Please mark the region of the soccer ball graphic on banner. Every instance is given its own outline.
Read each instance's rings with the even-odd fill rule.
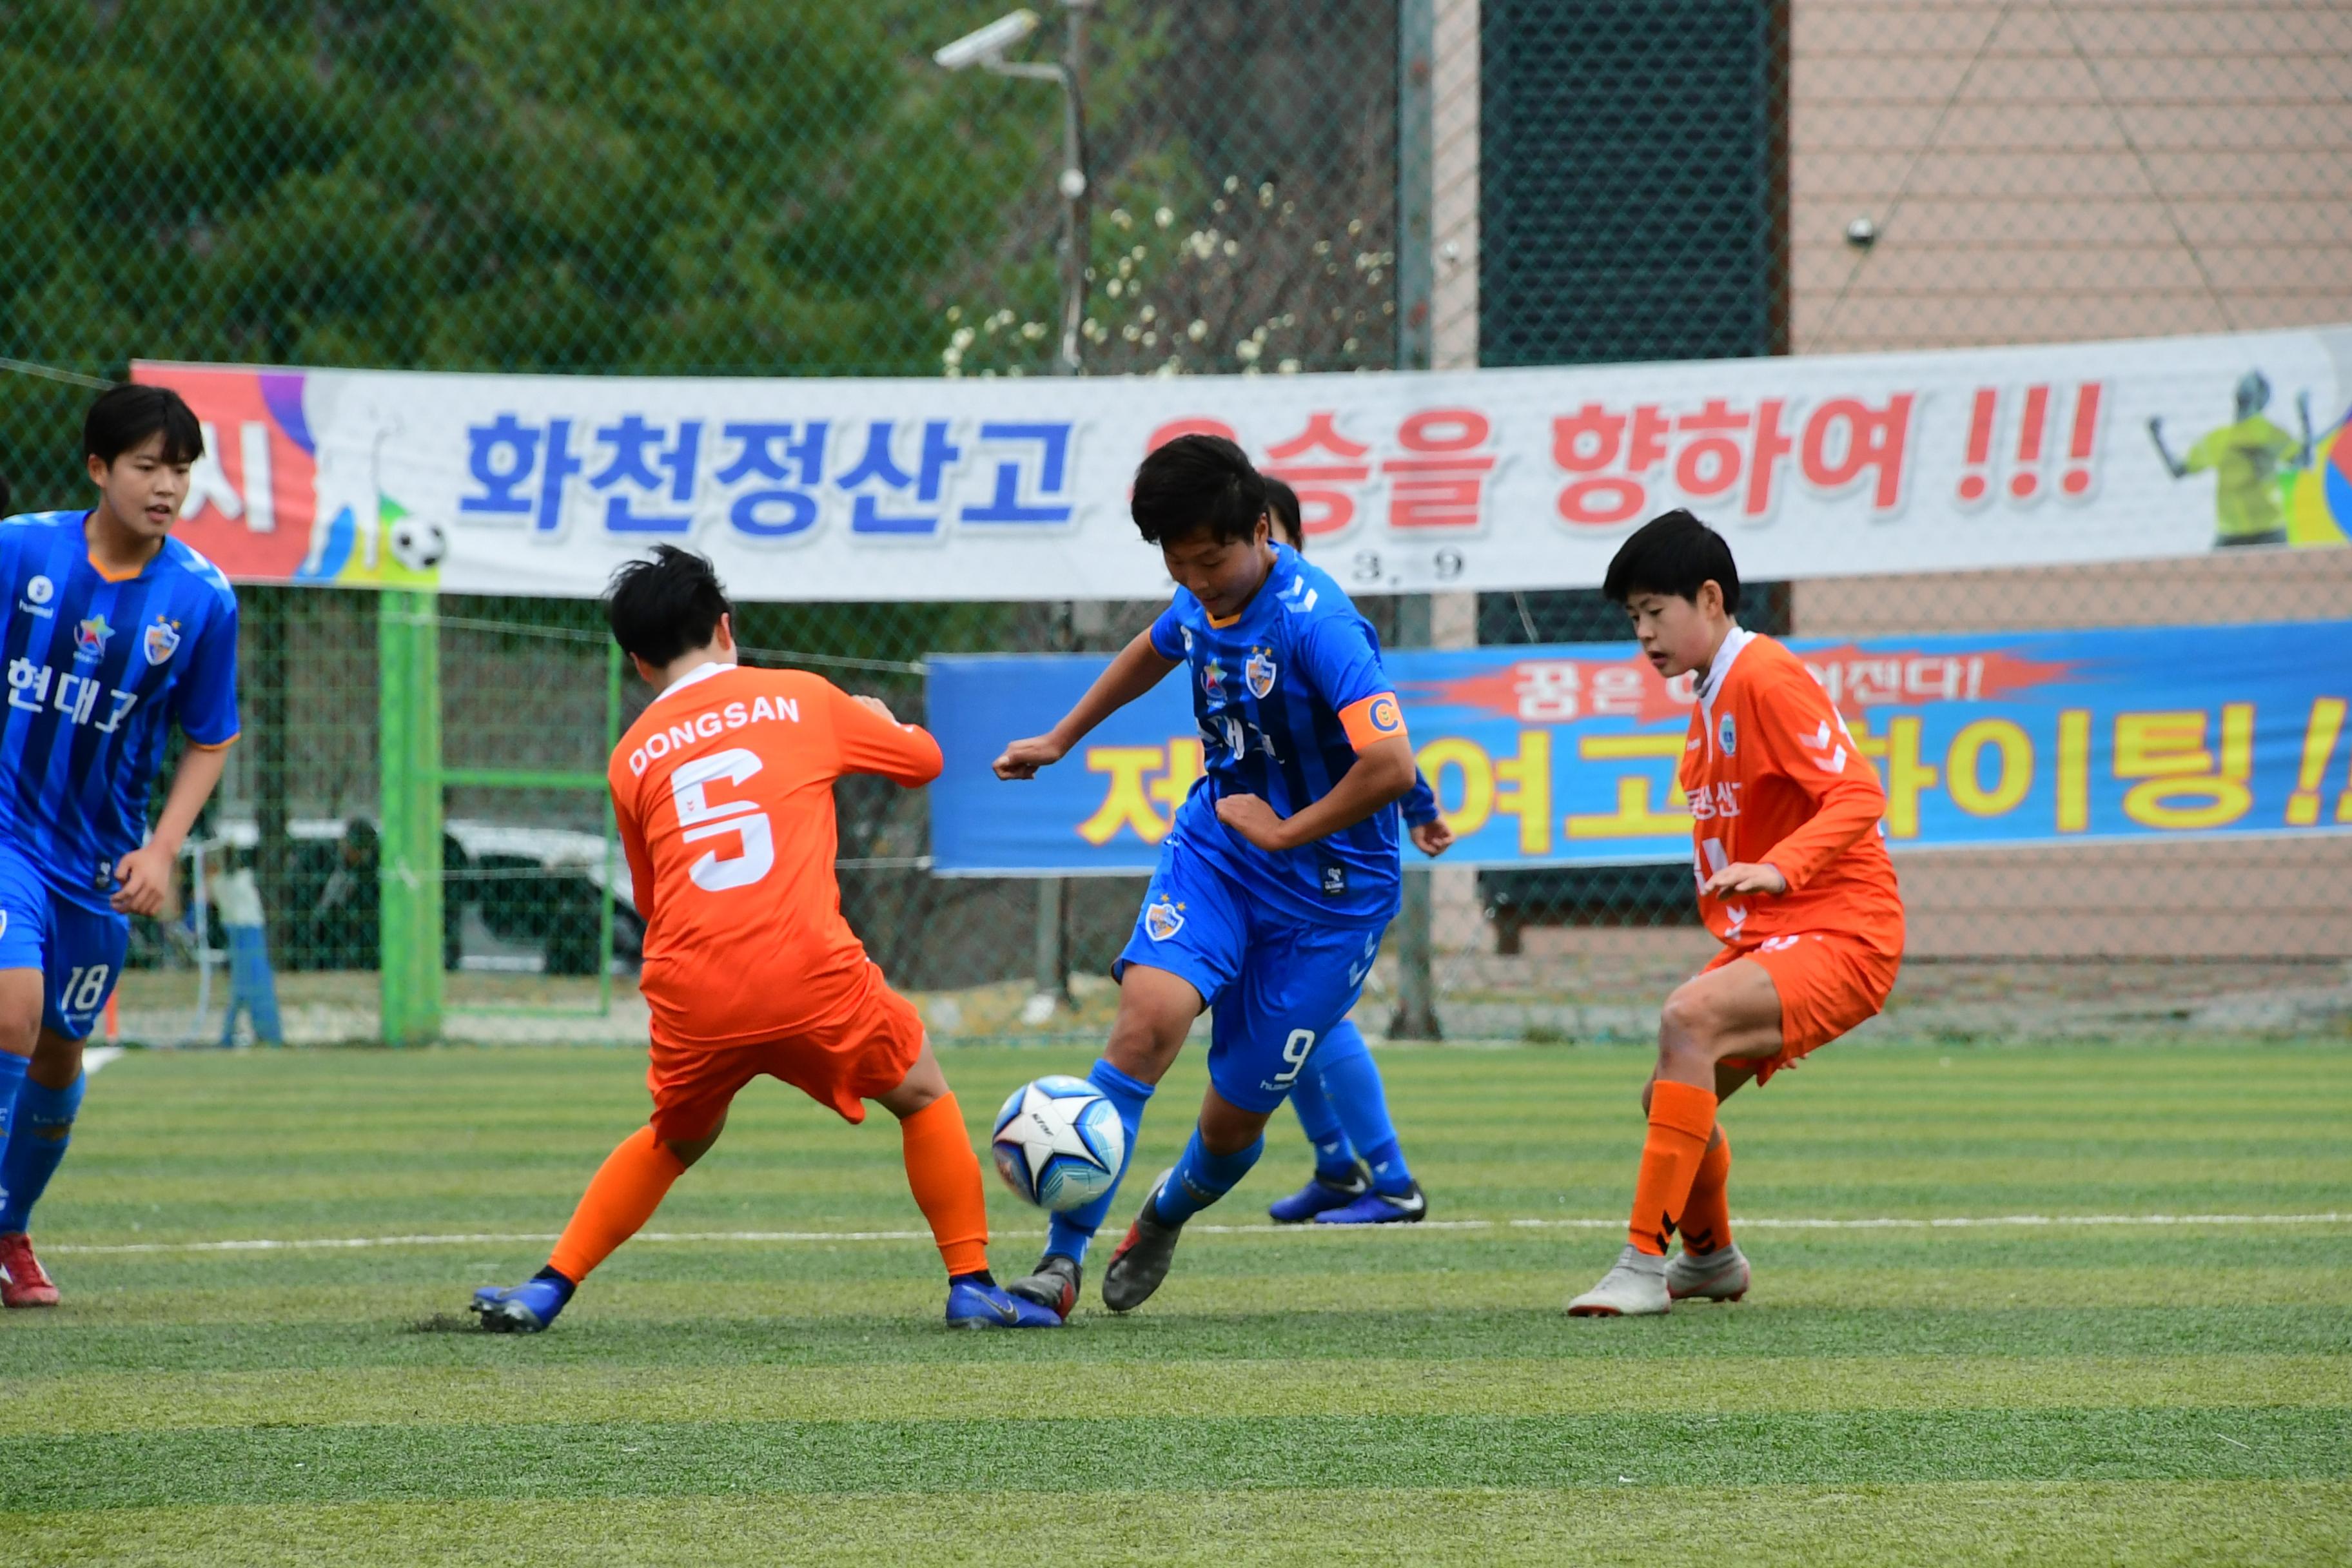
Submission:
[[[1054,1212],[1069,1212],[1100,1197],[1112,1184],[1125,1155],[1125,1132],[1115,1108],[1088,1081],[1064,1075],[1050,1075],[1028,1083],[1010,1096],[995,1120],[992,1148],[997,1168],[1008,1185],[1024,1201]]]
[[[409,571],[420,573],[431,571],[442,562],[447,552],[446,533],[438,522],[412,515],[399,519],[389,530],[389,542],[392,552],[397,561]]]

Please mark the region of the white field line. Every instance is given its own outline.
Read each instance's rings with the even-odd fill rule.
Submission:
[[[2352,1224],[2352,1213],[2324,1212],[2299,1214],[2106,1215],[1842,1218],[1734,1218],[1735,1229],[1855,1231],[1905,1229],[2333,1225]],[[452,1233],[332,1238],[265,1238],[98,1245],[44,1245],[42,1251],[54,1254],[224,1253],[540,1244],[556,1241],[556,1233]],[[907,1230],[641,1232],[630,1239],[637,1243],[827,1244],[930,1241],[929,1231]],[[1614,1218],[1520,1218],[1503,1220],[1465,1219],[1376,1227],[1392,1233],[1604,1230],[1622,1227],[1625,1221]],[[1255,1236],[1360,1235],[1368,1227],[1343,1226],[1195,1224],[1186,1226],[1193,1234]],[[1035,1236],[1034,1232],[999,1232],[998,1239]]]
[[[85,1048],[82,1059],[83,1069],[86,1075],[95,1075],[124,1055],[126,1048],[117,1046],[97,1046]]]

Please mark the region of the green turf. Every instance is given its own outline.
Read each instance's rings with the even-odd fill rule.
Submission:
[[[1643,1053],[1590,1047],[1382,1052],[1401,1126],[1441,1220],[1493,1220],[1486,1228],[1189,1236],[1163,1293],[1129,1320],[1091,1310],[1061,1333],[956,1337],[937,1327],[936,1258],[920,1239],[640,1242],[612,1260],[551,1335],[507,1340],[449,1329],[472,1285],[527,1274],[545,1244],[500,1239],[237,1252],[172,1250],[185,1240],[523,1237],[557,1229],[593,1164],[643,1112],[642,1061],[622,1051],[525,1049],[127,1057],[97,1081],[71,1158],[37,1219],[66,1307],[0,1319],[0,1528],[30,1561],[163,1563],[1157,1561],[1653,1563],[1696,1553],[1749,1563],[2338,1563],[2352,1557],[2352,1222],[1746,1230],[1758,1282],[1748,1301],[1639,1322],[1571,1322],[1557,1309],[1613,1255],[1610,1227],[1507,1223],[1609,1219],[1624,1205]],[[2113,1047],[1840,1047],[1730,1107],[1736,1214],[1765,1218],[2352,1215],[2352,1047],[2317,1043]],[[764,1083],[655,1222],[662,1233],[919,1231],[887,1124],[854,1129]],[[1071,1052],[988,1048],[947,1058],[975,1121],[1023,1078],[1084,1066]],[[1286,1123],[1265,1164],[1209,1220],[1247,1225],[1303,1173],[1303,1147]],[[1188,1060],[1162,1090],[1138,1163],[1172,1159],[1202,1080]],[[1026,1266],[1043,1227],[998,1197],[999,1270]]]

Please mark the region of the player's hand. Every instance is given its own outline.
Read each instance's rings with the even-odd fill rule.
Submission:
[[[1016,741],[1009,744],[992,765],[996,776],[1003,780],[1033,779],[1040,770],[1061,760],[1067,749],[1049,736],[1038,736]]]
[[[1424,855],[1433,858],[1444,854],[1455,841],[1456,836],[1442,818],[1410,828],[1411,840]]]
[[[120,887],[110,896],[110,908],[119,912],[153,918],[163,910],[176,857],[152,842],[122,857],[113,871]]]
[[[898,722],[888,706],[880,699],[866,695],[853,695],[853,700],[862,707],[892,723]]]
[[[1216,805],[1218,819],[1255,847],[1266,851],[1280,851],[1293,847],[1287,833],[1287,823],[1261,797],[1252,795],[1237,795],[1222,797]]]
[[[1768,863],[1733,863],[1724,867],[1713,874],[1703,886],[1702,892],[1709,896],[1727,897],[1751,894],[1780,895],[1789,890],[1786,879],[1778,868]]]

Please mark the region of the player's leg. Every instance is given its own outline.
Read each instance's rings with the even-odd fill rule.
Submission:
[[[1365,931],[1265,920],[1255,921],[1246,957],[1234,982],[1218,1000],[1208,1067],[1212,1084],[1199,1122],[1179,1163],[1155,1184],[1104,1274],[1103,1300],[1113,1310],[1132,1310],[1154,1292],[1168,1273],[1181,1225],[1230,1191],[1254,1165],[1263,1150],[1263,1128],[1310,1060],[1320,1038],[1345,1018],[1361,989]]]
[[[1370,1173],[1370,1189],[1347,1204],[1316,1216],[1318,1224],[1355,1225],[1417,1222],[1426,1216],[1427,1205],[1403,1153],[1389,1113],[1382,1079],[1360,1032],[1350,1019],[1342,1019],[1317,1047],[1308,1072],[1319,1071],[1323,1085],[1338,1108],[1351,1141],[1362,1154]]]
[[[593,1175],[544,1267],[520,1286],[478,1289],[471,1305],[484,1329],[492,1331],[537,1332],[550,1326],[590,1273],[649,1220],[673,1184],[717,1142],[732,1096],[758,1069],[750,1050],[678,1051],[656,1043],[648,1078],[655,1098],[654,1118],[614,1148]]]
[[[14,1141],[18,1105],[39,1036],[45,985],[42,971],[37,967],[0,968],[0,1152]],[[53,1305],[58,1296],[35,1259],[21,1233],[0,1237],[0,1300],[9,1307]],[[8,1198],[5,1174],[0,1173],[0,1204]],[[7,933],[0,931],[0,943],[6,943]],[[5,1156],[0,1154],[0,1170],[5,1170]]]
[[[877,1100],[899,1121],[908,1184],[930,1228],[950,1278],[946,1319],[951,1327],[1059,1327],[1061,1315],[1026,1299],[1013,1298],[996,1285],[987,1263],[988,1229],[981,1169],[957,1100],[927,1039],[898,1085]]]
[[[1306,1187],[1268,1205],[1269,1216],[1277,1224],[1304,1223],[1328,1210],[1344,1207],[1370,1190],[1370,1181],[1322,1079],[1322,1061],[1332,1042],[1328,1040],[1318,1048],[1295,1083],[1290,1101],[1315,1154],[1315,1171]]]
[[[93,911],[51,897],[47,901],[38,1031],[16,1100],[5,1149],[0,1153],[0,1266],[9,1275],[0,1299],[12,1307],[54,1305],[58,1294],[33,1253],[27,1235],[34,1207],[66,1155],[84,1094],[83,1042],[96,1026],[118,978],[128,946],[129,919],[110,911]]]
[[[1238,973],[1246,949],[1248,923],[1239,891],[1219,872],[1171,840],[1146,895],[1129,941],[1113,968],[1120,985],[1119,1009],[1104,1055],[1087,1073],[1087,1080],[1114,1105],[1123,1126],[1127,1152],[1115,1180],[1101,1196],[1079,1209],[1051,1216],[1046,1247],[1035,1270],[1008,1285],[1011,1291],[1066,1316],[1076,1302],[1087,1250],[1111,1209],[1135,1148],[1145,1105],[1180,1050],[1194,1019]]]
[[[1718,1082],[1719,1065],[1735,1058],[1771,1058],[1782,1047],[1781,1004],[1772,975],[1764,966],[1744,957],[1708,970],[1675,990],[1662,1012],[1657,1068],[1643,1096],[1649,1128],[1640,1162],[1626,1248],[1599,1285],[1570,1301],[1569,1311],[1579,1316],[1648,1315],[1667,1310],[1666,1244],[1683,1215],[1715,1130],[1719,1089],[1737,1089]]]

